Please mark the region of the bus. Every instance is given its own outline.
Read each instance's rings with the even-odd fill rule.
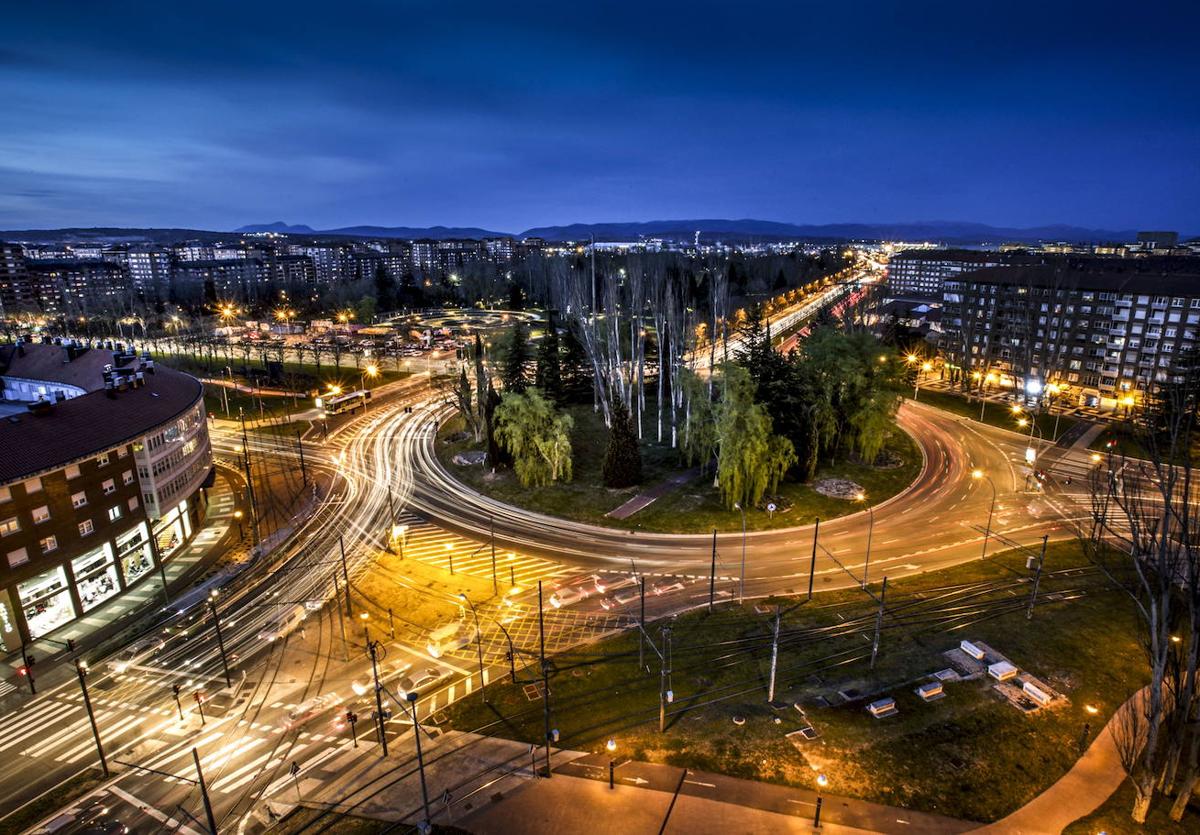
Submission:
[[[371,397],[371,392],[367,390],[358,390],[341,395],[324,399],[324,409],[327,414],[336,414],[355,411],[361,407],[365,408]]]

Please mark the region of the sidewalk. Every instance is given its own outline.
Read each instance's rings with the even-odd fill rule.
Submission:
[[[607,513],[607,517],[623,520],[646,508],[658,498],[677,489],[698,476],[701,470],[698,466],[678,474],[667,480],[654,485],[633,497],[615,509]]]

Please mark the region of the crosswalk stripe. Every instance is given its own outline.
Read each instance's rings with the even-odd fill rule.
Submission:
[[[343,750],[343,744],[349,744],[344,740],[340,743],[330,747],[301,763],[297,759],[300,769],[300,774],[304,774],[311,769]],[[291,777],[290,771],[283,776],[278,778],[262,791],[262,797],[268,798],[285,785]]]
[[[121,734],[138,725],[145,719],[141,716],[132,716],[112,727],[101,731],[101,736],[107,746]],[[89,755],[90,745],[79,745],[79,750],[75,753],[68,752],[55,759],[59,761],[76,762]]]
[[[222,791],[231,792],[236,791],[246,784],[251,782],[261,774],[266,772],[275,767],[283,761],[284,755],[280,754],[265,763],[258,771],[247,774],[235,783],[224,787]],[[296,743],[292,748],[290,755],[294,755],[297,751],[308,748],[307,743]]]
[[[76,705],[58,701],[46,701],[33,707],[13,714],[0,723],[0,738],[5,738],[8,733],[23,728],[27,728],[35,724],[43,724],[47,721],[52,721],[51,713],[61,713],[64,707],[70,710],[78,709]]]
[[[60,708],[51,713],[44,714],[22,730],[9,731],[4,737],[4,741],[0,745],[0,751],[6,750],[43,731],[48,724],[58,724],[77,712],[78,708],[72,705],[61,705]],[[75,721],[72,717],[71,722]]]
[[[159,768],[177,757],[187,754],[190,755],[190,749],[188,750],[170,750],[154,758],[143,764],[146,767],[155,768]],[[224,735],[225,731],[216,731],[201,739],[195,742],[194,745],[198,750],[203,748],[219,739]]]
[[[94,740],[88,720],[84,719],[70,728],[71,735],[60,741],[72,745],[67,750],[55,758],[58,761],[65,761],[66,757],[85,749],[89,746],[94,746]],[[96,714],[96,722],[98,726],[116,714],[116,711],[102,711]],[[47,745],[45,749],[47,753],[51,746]],[[44,749],[39,743],[38,748]],[[84,737],[81,742],[80,737]]]
[[[272,755],[273,750],[267,750],[256,756],[249,765],[238,765],[234,763],[235,767],[227,773],[216,776],[212,783],[213,787],[219,790],[223,790],[223,786],[233,780],[247,768],[260,760]],[[271,740],[259,737],[247,738],[240,746],[237,754],[239,755]],[[231,757],[222,762],[222,768],[230,764]]]

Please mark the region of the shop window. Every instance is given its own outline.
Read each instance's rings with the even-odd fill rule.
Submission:
[[[113,555],[110,545],[105,545],[72,561],[71,566],[75,579],[76,588],[84,611],[87,611],[120,592]]]
[[[65,476],[68,480],[76,478],[80,476],[80,469],[78,465],[73,464],[65,467]]]
[[[0,536],[7,536],[20,531],[20,526],[16,517],[10,517],[6,519],[0,520]]]
[[[116,537],[118,559],[127,586],[131,585],[151,570],[153,566],[153,557],[146,523],[142,522],[131,531]]]
[[[116,491],[114,479],[107,479],[102,484],[102,490],[105,495],[110,495]]]
[[[76,493],[72,494],[72,503],[74,508],[79,509],[85,507],[88,503],[85,491],[81,491]]]
[[[131,485],[134,481],[134,474],[132,470],[126,470],[122,475],[123,485]]]
[[[50,520],[50,512],[48,506],[40,506],[32,510],[32,516],[34,524],[40,524]]]
[[[108,517],[110,521],[115,521],[121,518],[122,512],[120,505],[111,507],[108,511]]]
[[[49,553],[57,549],[57,541],[55,536],[49,536],[40,540],[39,543],[42,553]]]
[[[94,532],[94,526],[92,520],[88,519],[78,523],[78,528],[80,536],[87,536]]]
[[[65,570],[60,566],[21,583],[17,583],[17,592],[31,636],[36,639],[73,620],[76,614],[68,590]]]
[[[31,494],[39,492],[43,489],[42,482],[38,476],[25,481],[24,483],[26,494]]]
[[[23,547],[8,553],[7,559],[9,567],[16,567],[28,562],[28,556],[27,549]]]

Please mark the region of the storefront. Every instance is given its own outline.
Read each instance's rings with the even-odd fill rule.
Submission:
[[[22,643],[14,615],[14,610],[11,604],[9,592],[0,588],[0,644],[6,651],[13,651],[19,649]]]
[[[66,572],[61,565],[17,585],[17,592],[30,636],[36,639],[73,620],[76,614],[69,590]]]
[[[192,522],[189,512],[189,500],[185,500],[163,515],[156,525],[155,534],[159,553],[164,560],[187,541],[192,532]]]
[[[70,562],[79,599],[84,612],[89,611],[120,592],[120,588],[112,548],[108,543]]]
[[[116,538],[117,555],[126,588],[131,586],[153,569],[153,552],[146,523],[142,522],[135,528]]]

